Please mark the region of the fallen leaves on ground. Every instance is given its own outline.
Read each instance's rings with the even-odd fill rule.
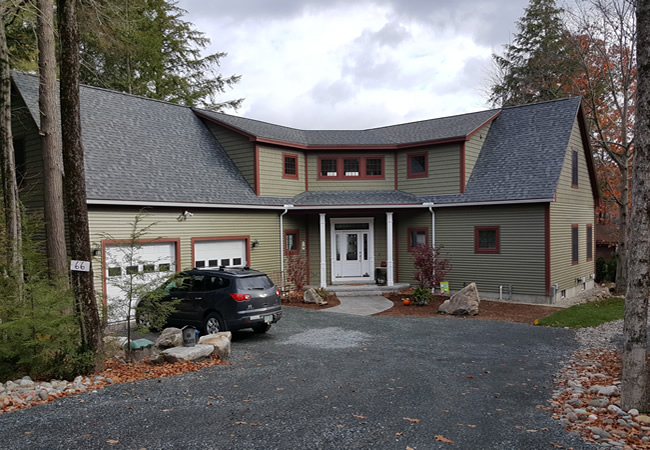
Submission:
[[[436,441],[447,443],[453,443],[453,441],[444,437],[445,436],[440,435],[436,435],[434,436]]]
[[[421,421],[420,419],[416,419],[405,417],[403,419],[412,423],[420,423]]]

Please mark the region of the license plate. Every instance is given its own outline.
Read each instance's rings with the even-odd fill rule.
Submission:
[[[273,318],[273,316],[271,315],[266,315],[268,316],[264,316],[264,321],[265,323],[269,323],[272,322]]]

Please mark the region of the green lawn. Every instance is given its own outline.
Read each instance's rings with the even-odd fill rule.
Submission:
[[[606,322],[623,319],[624,315],[624,299],[620,298],[607,298],[599,301],[575,305],[557,312],[536,322],[537,325],[559,327],[578,328],[593,327]]]

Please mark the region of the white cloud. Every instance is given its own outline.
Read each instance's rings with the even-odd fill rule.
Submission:
[[[229,53],[222,63],[222,74],[242,74],[242,79],[227,98],[246,98],[239,113],[248,117],[297,128],[365,128],[473,111],[486,108],[484,89],[493,49],[510,38],[510,33],[527,2],[523,0],[477,1],[461,0],[451,3],[439,0],[367,1],[348,2],[327,0],[239,1],[213,7],[209,1],[181,0],[178,5],[190,13],[185,17],[212,39],[211,51],[225,51]]]

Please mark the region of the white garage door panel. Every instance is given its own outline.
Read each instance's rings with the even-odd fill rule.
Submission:
[[[247,265],[246,256],[246,240],[240,239],[234,240],[200,241],[194,243],[194,258],[195,256],[194,267],[216,267],[220,266],[233,267],[238,267]]]
[[[106,281],[106,290],[108,314],[108,318],[110,322],[125,320],[127,315],[127,293],[131,280],[134,286],[147,284],[153,287],[176,270],[176,250],[175,243],[154,243],[150,244],[143,244],[140,248],[134,249],[132,256],[129,247],[108,244],[105,248],[105,263],[104,274]]]

